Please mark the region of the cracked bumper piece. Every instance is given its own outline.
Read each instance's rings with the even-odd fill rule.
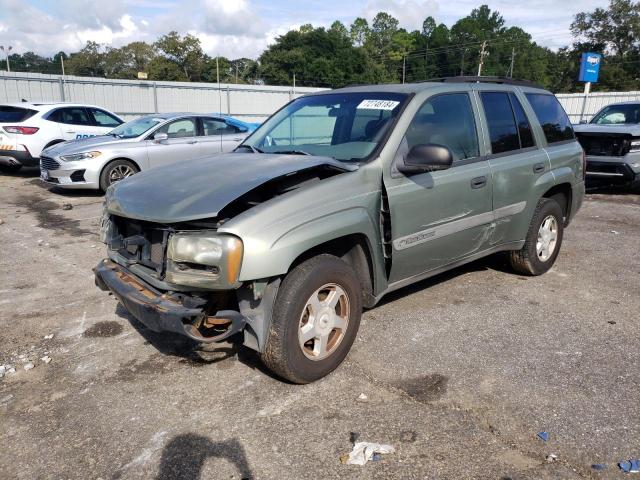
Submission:
[[[161,332],[165,331],[179,333],[199,342],[209,343],[222,341],[243,330],[246,323],[245,317],[237,311],[229,310],[218,311],[214,316],[206,314],[203,308],[194,308],[183,305],[179,299],[166,293],[162,293],[111,260],[104,259],[94,269],[96,286],[105,291],[111,291],[131,314],[148,328],[156,332]]]

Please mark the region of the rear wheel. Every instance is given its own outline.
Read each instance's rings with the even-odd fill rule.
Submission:
[[[356,336],[362,312],[362,293],[360,284],[352,268],[342,260],[331,255],[323,254],[305,261],[293,269],[283,281],[277,296],[265,352],[261,356],[266,366],[276,374],[289,381],[302,384],[312,382],[325,376],[339,366],[346,356]]]
[[[0,172],[11,173],[13,173],[19,171],[22,167],[22,165],[0,165]]]
[[[559,253],[563,237],[563,216],[562,209],[556,200],[542,197],[538,203],[531,222],[523,248],[519,250],[510,252],[509,258],[512,268],[520,273],[533,276],[540,275],[548,271],[553,265]]]
[[[125,178],[127,178],[139,172],[139,170],[134,163],[128,160],[121,159],[119,160],[115,160],[106,165],[103,170],[100,177],[100,189],[105,192],[109,186]]]

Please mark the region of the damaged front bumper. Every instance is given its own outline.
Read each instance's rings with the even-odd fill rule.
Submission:
[[[211,316],[205,312],[206,301],[182,295],[173,295],[159,291],[130,272],[124,267],[108,259],[104,259],[94,269],[96,286],[105,291],[111,291],[131,314],[148,328],[156,332],[165,331],[179,333],[199,342],[209,343],[222,341],[243,330],[248,320],[239,312],[231,310],[222,310]]]

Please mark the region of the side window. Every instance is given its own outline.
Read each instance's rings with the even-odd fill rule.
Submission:
[[[546,138],[549,144],[562,141],[575,139],[574,133],[570,122],[564,110],[558,101],[555,96],[549,94],[527,93],[526,97],[531,105],[542,128]]]
[[[228,124],[222,120],[213,118],[202,118],[203,128],[203,132],[205,136],[216,135],[234,134],[239,132],[241,130],[239,128]]]
[[[509,95],[514,112],[520,138],[521,149],[535,146],[535,144],[531,128],[530,123],[520,102],[516,96],[512,92]]]
[[[83,125],[88,126],[93,124],[89,117],[85,108],[79,107],[68,107],[58,109],[48,115],[47,119],[53,122],[74,125]]]
[[[165,125],[156,131],[155,133],[167,133],[169,139],[175,138],[194,137],[196,134],[196,124],[194,118],[187,118],[183,119],[176,120]]]
[[[119,126],[122,122],[112,115],[102,110],[101,109],[89,109],[94,119],[97,126],[104,127],[114,127]]]
[[[480,95],[484,109],[487,122],[491,145],[491,153],[496,154],[520,149],[520,144],[518,132],[514,115],[509,98],[508,93],[504,92],[481,92]]]
[[[407,130],[405,137],[408,149],[419,144],[439,144],[447,147],[452,151],[454,161],[477,157],[479,153],[476,127],[470,99],[467,93],[453,93],[440,95],[426,101],[417,112]]]

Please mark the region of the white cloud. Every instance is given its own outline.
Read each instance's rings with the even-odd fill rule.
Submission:
[[[368,0],[364,9],[364,16],[370,22],[377,13],[382,11],[390,14],[399,20],[400,26],[410,30],[421,30],[424,19],[429,16],[437,17],[437,13],[439,9],[439,3],[435,0]]]

